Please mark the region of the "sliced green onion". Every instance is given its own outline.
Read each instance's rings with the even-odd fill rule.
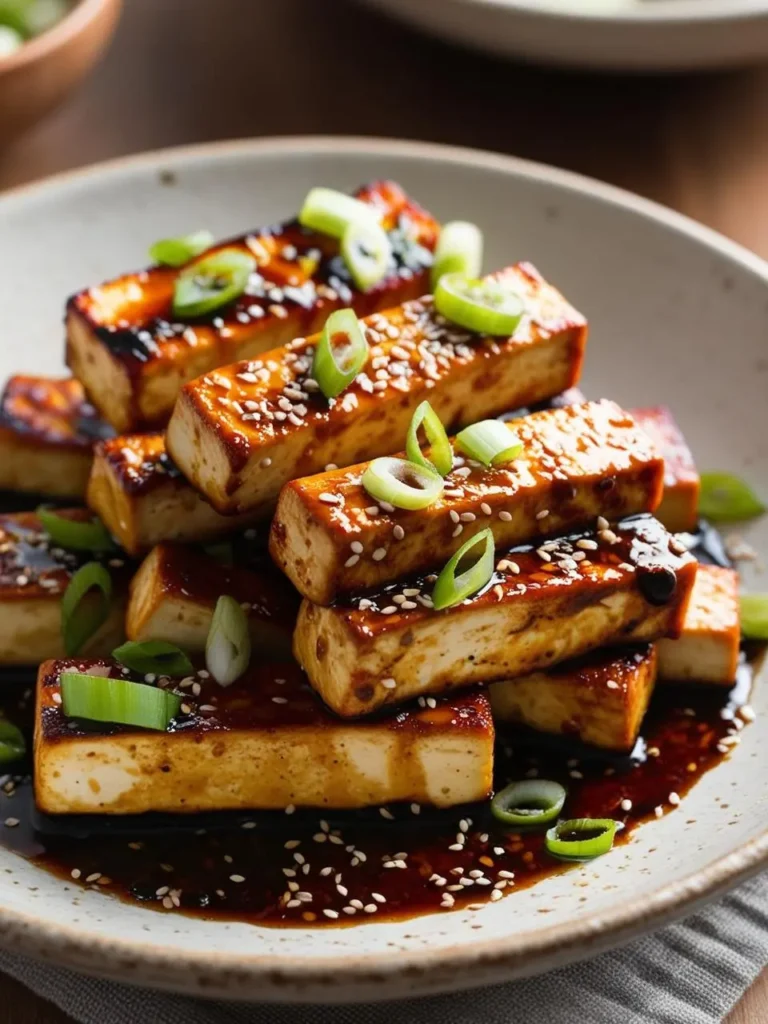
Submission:
[[[21,34],[12,27],[0,24],[0,59],[11,56],[14,53],[23,45],[24,40]]]
[[[390,241],[382,226],[374,221],[367,220],[350,222],[343,233],[341,244],[341,254],[346,266],[350,273],[356,286],[362,291],[366,291],[380,282],[386,275],[391,262],[392,248]]]
[[[740,616],[741,632],[745,638],[757,640],[768,640],[768,594],[747,594],[740,597]]]
[[[352,309],[340,309],[329,315],[316,347],[311,375],[317,382],[326,398],[335,398],[353,382],[368,359],[369,348],[360,322]]]
[[[163,239],[154,243],[149,250],[150,259],[157,264],[175,268],[182,266],[212,246],[214,242],[214,238],[211,232],[206,230],[199,230],[192,233],[174,238]]]
[[[494,537],[490,528],[485,528],[463,544],[447,563],[441,572],[434,586],[432,597],[434,609],[439,610],[456,605],[483,588],[492,578],[494,570]],[[470,566],[456,575],[461,562],[476,548],[481,546],[483,550]]]
[[[206,665],[213,678],[222,686],[229,686],[243,674],[248,666],[251,653],[251,641],[247,616],[239,603],[232,596],[222,595],[218,600],[206,643]]]
[[[341,239],[349,225],[353,223],[379,224],[373,207],[344,193],[324,187],[317,187],[310,190],[299,214],[299,223],[306,228]]]
[[[518,826],[523,825],[541,825],[557,818],[565,802],[566,792],[562,785],[556,782],[542,779],[531,779],[512,783],[494,795],[491,804],[491,810],[494,817],[507,824]]]
[[[460,273],[444,274],[437,283],[434,294],[434,300],[437,311],[448,320],[476,333],[495,336],[509,336],[513,334],[521,320],[524,312],[523,302],[515,292],[500,281],[491,279],[471,279]]]
[[[104,552],[115,548],[114,542],[101,521],[97,517],[87,521],[79,521],[68,518],[45,506],[40,506],[37,510],[37,514],[47,534],[56,545],[69,550]]]
[[[194,667],[185,653],[173,644],[158,639],[148,641],[128,641],[114,650],[111,655],[123,665],[140,674],[150,673],[172,677],[187,676],[194,673]]]
[[[86,642],[99,630],[109,616],[112,591],[111,577],[105,567],[99,562],[88,562],[75,572],[70,581],[61,601],[62,623],[62,633],[65,651],[69,657],[78,653]]]
[[[173,304],[173,314],[180,317],[198,317],[214,311],[237,298],[244,292],[250,276],[256,268],[256,262],[253,256],[235,248],[224,248],[190,265],[178,275],[175,285]]]
[[[598,819],[580,818],[561,822],[547,831],[545,841],[548,852],[559,859],[571,861],[586,861],[607,853],[612,847],[618,823],[611,819]]]
[[[432,285],[434,289],[442,276],[449,273],[459,273],[469,278],[477,278],[481,272],[482,265],[483,243],[482,233],[476,225],[469,222],[456,221],[447,223],[442,227],[436,248],[432,270]]]
[[[8,763],[22,758],[26,751],[26,742],[20,729],[5,718],[0,717],[0,763]]]
[[[383,457],[372,460],[362,476],[362,486],[376,500],[386,502],[400,509],[414,510],[426,508],[435,502],[442,493],[444,485],[441,477],[433,470],[413,462],[392,457]]]
[[[428,401],[423,401],[415,410],[408,429],[406,444],[406,451],[409,461],[430,470],[436,470],[442,477],[450,473],[453,465],[453,452],[445,428]],[[418,438],[419,427],[423,428],[430,446],[430,460],[423,455]]]
[[[179,712],[183,700],[180,696],[154,686],[122,679],[118,679],[75,672],[63,672],[60,678],[60,684],[63,713],[68,717],[165,731],[171,721]]]
[[[520,456],[524,446],[506,424],[497,420],[486,420],[474,424],[461,431],[456,437],[456,444],[466,455],[486,466],[498,466],[512,461]]]
[[[766,506],[746,482],[734,475],[724,472],[703,472],[701,476],[701,489],[699,503],[700,515],[713,522],[732,522],[750,519],[762,515],[766,510]]]

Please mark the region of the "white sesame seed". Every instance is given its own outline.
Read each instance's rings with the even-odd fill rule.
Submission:
[[[327,504],[337,504],[337,497],[329,492],[324,492],[319,495],[319,500]]]
[[[550,513],[548,508],[537,513],[535,517],[538,521],[545,519]]]
[[[505,510],[503,510],[498,513],[498,518],[503,521],[508,522],[512,520],[512,514]]]
[[[379,811],[380,815],[387,820],[394,820],[394,815],[386,808],[380,806]]]
[[[633,805],[631,799],[626,798],[621,801],[620,807],[623,811],[627,812],[631,811]]]
[[[660,804],[654,808],[654,813],[657,818],[659,818],[663,816],[663,808]]]
[[[421,810],[421,806],[417,803],[410,803],[410,809],[413,814],[416,815],[420,814]]]
[[[60,705],[62,702],[62,697],[60,693],[54,692],[51,698],[54,704]]]
[[[514,873],[506,869],[498,870],[498,875],[500,879],[510,880],[514,878]]]
[[[401,540],[404,538],[405,534],[403,527],[398,524],[393,527],[393,535],[396,540]]]
[[[76,880],[78,880],[81,876],[81,870],[77,868],[73,868],[70,874],[72,878]]]
[[[372,506],[366,507],[364,511],[365,511],[368,516],[375,516],[379,514],[379,506]]]
[[[397,684],[395,679],[390,677],[382,680],[381,685],[386,689],[390,690],[395,689]]]
[[[607,688],[612,689],[619,689],[619,683],[614,680],[610,679],[606,683]]]
[[[383,560],[386,556],[387,552],[386,548],[380,547],[373,551],[372,557],[374,561],[379,561]]]
[[[337,919],[339,915],[337,911],[327,908],[323,908],[323,914],[327,917],[331,919]]]
[[[286,806],[284,813],[288,815],[292,814],[296,811],[295,805],[291,804],[290,804]]]
[[[480,504],[481,511],[487,516],[489,516],[493,513],[491,507],[488,503],[484,502]]]
[[[490,894],[490,901],[495,902],[501,899],[503,895],[499,889],[494,888]]]
[[[747,704],[738,709],[738,713],[744,721],[751,722],[755,720],[756,714],[753,708]]]
[[[454,537],[454,538],[458,536],[462,533],[463,529],[463,525],[459,524],[455,528],[452,533],[452,537]]]
[[[301,901],[297,899],[291,899],[286,904],[287,908],[292,909],[297,908],[301,906]]]
[[[609,522],[602,516],[598,516],[597,519],[596,526],[598,531],[603,531],[608,530],[609,526]]]
[[[344,564],[348,568],[352,567],[358,563],[360,559],[360,555],[356,553],[347,558]]]
[[[230,881],[234,883],[241,883],[245,881],[245,877],[239,874],[234,874],[229,876]]]
[[[677,807],[680,803],[680,797],[677,792],[672,791],[669,795],[668,799],[670,804]]]
[[[358,541],[354,541],[350,544],[350,548],[353,553],[358,555],[363,553],[364,548],[362,543]]]

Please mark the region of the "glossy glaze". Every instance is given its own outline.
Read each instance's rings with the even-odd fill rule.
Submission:
[[[73,378],[52,378],[17,375],[8,379],[0,401],[0,430],[10,430],[26,443],[42,447],[84,449],[91,449],[95,442],[112,434],[111,428],[101,420],[92,404],[87,401],[81,385]]]

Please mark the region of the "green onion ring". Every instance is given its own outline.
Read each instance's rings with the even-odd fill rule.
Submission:
[[[566,792],[563,786],[556,782],[542,779],[532,779],[512,783],[494,795],[490,805],[493,816],[503,823],[516,826],[525,825],[542,825],[557,818],[565,802]]]
[[[463,544],[446,564],[435,583],[432,595],[433,606],[437,611],[456,605],[483,588],[493,576],[495,547],[493,534],[490,528],[485,528]],[[456,571],[461,561],[476,547],[483,545],[482,553],[470,567],[456,576]]]
[[[182,677],[194,674],[194,667],[185,653],[173,644],[160,640],[149,640],[147,641],[128,641],[112,651],[112,656],[123,665],[137,673],[145,675],[149,673],[172,677]]]
[[[251,641],[247,616],[239,603],[230,595],[223,595],[218,598],[207,639],[205,651],[207,668],[218,684],[224,687],[231,685],[244,673],[248,666],[251,654]]]
[[[62,633],[65,651],[69,657],[78,654],[83,646],[101,627],[109,617],[112,591],[112,582],[108,571],[101,563],[92,561],[85,564],[74,573],[62,598],[61,606],[62,622]],[[98,600],[85,600],[90,596]]]
[[[95,517],[87,521],[74,520],[60,514],[46,506],[39,506],[36,511],[46,533],[56,545],[68,550],[89,551],[96,553],[114,550],[115,543],[101,521]]]
[[[20,729],[4,717],[0,717],[0,763],[8,763],[22,758],[26,752],[26,742]]]
[[[485,420],[471,425],[457,434],[455,441],[457,446],[468,456],[486,466],[498,466],[512,461],[522,454],[523,444],[507,424],[496,420]]]
[[[317,187],[310,190],[305,199],[298,218],[303,227],[340,239],[344,236],[345,231],[351,223],[379,224],[373,207],[344,193],[324,187]]]
[[[382,226],[374,221],[351,221],[345,229],[341,242],[341,254],[345,264],[357,288],[363,291],[371,289],[386,277],[392,257],[392,247],[388,237]]]
[[[433,470],[413,462],[393,457],[381,457],[371,461],[363,474],[361,482],[364,489],[376,500],[387,502],[397,508],[409,510],[416,510],[429,507],[441,496],[444,486],[442,478]]]
[[[182,266],[211,247],[214,242],[214,237],[210,231],[204,229],[178,237],[162,239],[154,243],[149,250],[150,259],[156,264],[176,268]]]
[[[406,453],[409,461],[430,470],[435,470],[443,477],[451,472],[453,464],[453,451],[444,426],[428,401],[423,401],[415,410],[408,429],[406,444]],[[430,446],[429,460],[423,455],[418,438],[419,427],[423,428]]]
[[[154,686],[123,679],[73,672],[61,673],[60,682],[63,712],[66,717],[165,731],[173,718],[179,713],[182,701],[179,695]]]
[[[737,476],[726,472],[702,472],[701,477],[701,488],[699,502],[699,512],[705,518],[713,522],[736,522],[750,519],[762,515],[766,510],[766,506],[747,483]]]
[[[740,616],[741,632],[746,639],[761,640],[768,640],[768,594],[747,594],[740,597]]]
[[[586,861],[605,854],[611,849],[617,828],[617,822],[611,819],[596,819],[582,818],[563,821],[547,831],[545,841],[548,852],[559,859],[570,861]],[[585,836],[581,839],[577,838],[581,833]]]
[[[256,262],[253,256],[234,248],[224,248],[190,265],[178,275],[175,285],[173,304],[173,315],[183,318],[191,318],[205,315],[214,311],[236,299],[244,292],[250,276],[256,268]]]
[[[478,334],[494,336],[512,336],[525,313],[522,299],[509,287],[494,279],[471,279],[459,273],[444,274],[437,283],[434,294],[435,307],[438,313],[450,321]]]
[[[432,270],[432,287],[435,288],[441,277],[449,273],[460,273],[469,278],[475,278],[479,276],[482,267],[483,237],[482,233],[476,225],[469,222],[456,221],[446,223],[441,230],[436,248]]]
[[[368,344],[362,327],[353,309],[342,309],[336,311],[329,316],[317,344],[313,360],[312,375],[327,399],[335,398],[353,382],[367,361],[369,352]]]

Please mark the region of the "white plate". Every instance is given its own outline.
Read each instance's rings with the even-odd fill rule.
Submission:
[[[444,38],[498,54],[578,67],[620,70],[680,70],[754,63],[768,56],[768,0],[362,0],[412,24]]]
[[[142,264],[150,241],[204,224],[220,236],[292,213],[310,185],[321,183],[347,189],[376,176],[393,176],[439,216],[475,219],[487,233],[489,267],[526,257],[540,266],[590,318],[592,325],[585,382],[586,393],[632,404],[666,403],[674,408],[702,466],[743,472],[757,482],[768,480],[766,318],[768,314],[768,266],[732,243],[658,206],[580,177],[495,155],[413,143],[311,138],[236,143],[154,154],[80,172],[0,198],[0,309],[2,313],[1,377],[21,369],[52,373],[61,368],[63,301],[73,290]],[[341,1000],[387,998],[484,984],[538,971],[608,948],[681,915],[764,865],[768,856],[768,745],[764,720],[758,717],[733,755],[696,785],[679,810],[638,829],[632,842],[594,864],[554,877],[476,912],[437,913],[401,923],[371,923],[347,928],[314,930],[265,928],[160,914],[61,882],[10,853],[0,850],[0,944],[90,972],[184,991],[263,1000]],[[761,551],[768,550],[767,524],[758,524],[749,537]],[[753,698],[757,710],[768,714],[768,687],[762,686]]]

